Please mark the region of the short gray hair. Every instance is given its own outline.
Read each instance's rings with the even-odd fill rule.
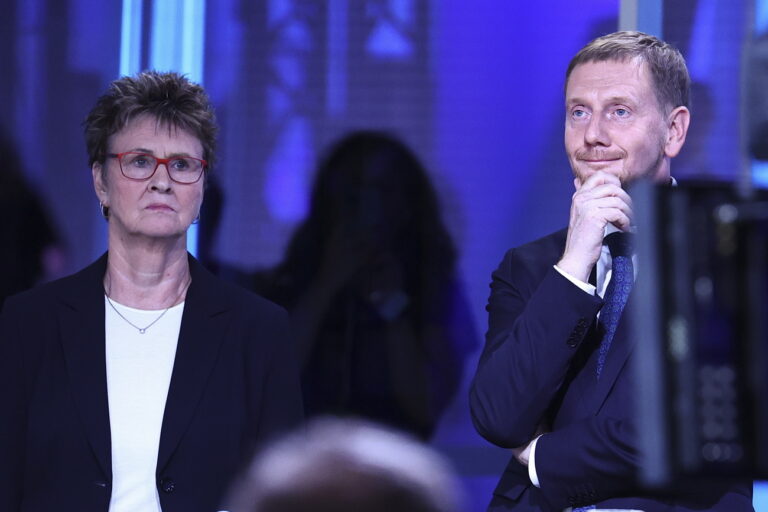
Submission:
[[[232,512],[381,512],[458,512],[460,497],[454,473],[442,457],[425,445],[405,434],[360,420],[321,418],[310,423],[305,431],[299,431],[278,441],[257,457],[245,478],[239,485],[231,504]]]
[[[96,162],[104,163],[108,151],[107,147],[110,137],[125,127],[128,122],[142,115],[146,114],[156,118],[158,122],[171,128],[179,128],[189,131],[200,140],[203,150],[202,158],[208,162],[208,171],[213,167],[215,156],[216,137],[218,129],[213,108],[204,89],[181,74],[173,72],[144,71],[134,76],[125,76],[112,82],[105,93],[99,98],[83,123],[90,167]]]

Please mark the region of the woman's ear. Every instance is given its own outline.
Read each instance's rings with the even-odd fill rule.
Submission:
[[[108,196],[103,165],[99,162],[94,162],[92,165],[92,176],[94,188],[98,199],[103,204],[108,204]]]

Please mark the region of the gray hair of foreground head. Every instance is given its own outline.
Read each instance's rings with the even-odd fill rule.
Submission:
[[[451,469],[443,458],[429,447],[404,434],[363,421],[322,418],[310,423],[307,428],[281,439],[260,454],[239,486],[232,504],[232,512],[390,512],[458,512],[460,497],[459,485]]]

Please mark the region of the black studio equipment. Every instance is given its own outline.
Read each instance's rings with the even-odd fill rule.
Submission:
[[[637,356],[639,431],[643,456],[641,480],[650,487],[673,486],[689,477],[721,479],[732,477],[766,478],[768,474],[768,298],[768,192],[759,190],[742,193],[729,183],[692,183],[671,187],[640,186],[632,193],[644,207],[638,207],[638,261],[644,279],[637,281],[632,314]]]
[[[749,151],[753,157],[759,160],[768,160],[768,33],[752,41],[749,52],[748,65],[746,69],[747,95],[744,111],[746,117],[748,129],[748,139]]]

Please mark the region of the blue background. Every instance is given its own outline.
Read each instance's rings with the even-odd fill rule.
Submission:
[[[0,60],[4,77],[0,84],[0,131],[18,147],[30,182],[43,197],[65,241],[67,256],[63,274],[81,268],[105,249],[105,228],[92,187],[80,125],[90,106],[111,80],[123,73],[151,67],[182,70],[206,86],[216,106],[221,128],[218,175],[226,198],[221,223],[212,251],[220,260],[251,270],[278,262],[291,231],[304,216],[315,161],[328,143],[350,129],[368,127],[389,129],[408,141],[425,161],[441,197],[444,216],[460,250],[460,275],[473,309],[476,343],[481,344],[490,273],[506,249],[566,225],[572,184],[562,145],[562,92],[564,71],[571,56],[590,38],[618,29],[619,0],[525,2],[514,0],[208,0],[126,0],[122,3],[91,0],[0,1]],[[700,176],[736,181],[751,169],[742,151],[741,109],[741,54],[764,9],[745,0],[692,0],[665,3],[662,35],[684,51],[694,80],[691,134],[682,155],[672,163],[676,178]],[[473,511],[482,509],[509,454],[482,441],[470,426],[464,391],[444,419],[433,443],[454,461],[465,481]],[[757,510],[768,510],[764,486]],[[478,354],[466,363],[468,381]]]

